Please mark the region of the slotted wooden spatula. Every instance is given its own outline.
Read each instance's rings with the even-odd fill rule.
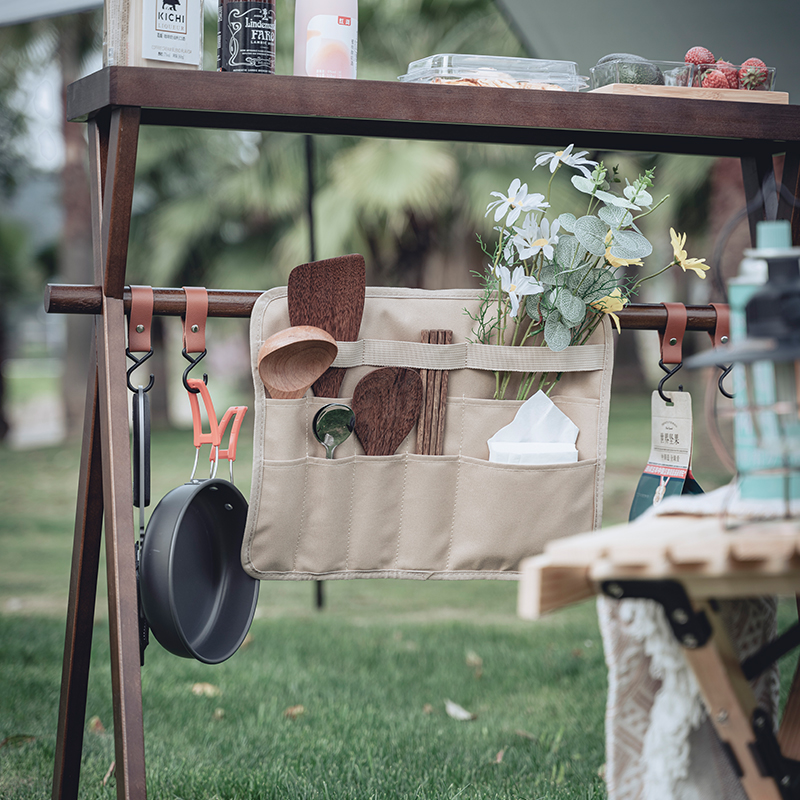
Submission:
[[[361,255],[353,254],[296,266],[290,273],[287,284],[287,298],[291,326],[308,325],[326,330],[336,341],[355,341],[358,337],[363,312],[365,295],[365,261]],[[338,397],[346,369],[330,367],[312,386],[315,396]]]
[[[385,367],[369,373],[362,378],[355,387],[351,404],[355,417],[355,432],[364,449],[366,455],[392,455],[410,432],[419,417],[422,400],[422,382],[418,373],[410,369],[398,367]]]

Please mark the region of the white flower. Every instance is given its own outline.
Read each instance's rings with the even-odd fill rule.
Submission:
[[[486,216],[494,209],[494,219],[497,223],[508,213],[507,224],[512,225],[523,211],[527,212],[549,207],[548,203],[544,202],[544,195],[537,193],[528,195],[527,184],[521,184],[520,179],[514,179],[509,187],[507,195],[497,192],[492,192],[491,196],[499,198],[487,206]]]
[[[512,306],[510,316],[516,317],[521,297],[538,294],[542,292],[544,288],[540,283],[531,277],[526,275],[522,266],[517,266],[512,274],[506,266],[498,266],[495,271],[501,282],[501,290],[508,294]]]
[[[573,154],[574,143],[570,145],[562,151],[540,153],[536,158],[534,169],[538,166],[543,166],[549,162],[550,173],[554,173],[560,164],[562,163],[579,171],[587,178],[591,177],[591,172],[587,166],[597,167],[597,162],[583,158],[587,155],[588,151],[583,151]]]
[[[559,238],[557,234],[560,228],[560,223],[557,219],[552,224],[544,217],[538,226],[532,217],[528,217],[521,228],[514,228],[517,234],[513,240],[520,258],[524,260],[543,252],[546,258],[552,260],[554,255],[554,245],[557,244]]]

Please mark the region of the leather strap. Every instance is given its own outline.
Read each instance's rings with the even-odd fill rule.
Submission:
[[[728,304],[709,303],[709,305],[714,308],[717,318],[716,325],[714,331],[708,333],[715,348],[727,344],[730,336],[730,308]]]
[[[187,353],[198,353],[206,351],[205,333],[208,308],[208,294],[206,289],[202,287],[189,287],[183,286],[186,297],[186,311],[183,326],[183,343]]]
[[[130,352],[150,352],[152,348],[151,339],[152,321],[154,305],[154,294],[151,286],[130,286],[131,294],[131,308],[129,317],[128,348]]]
[[[661,359],[663,364],[682,364],[682,345],[687,323],[688,314],[685,305],[680,303],[662,303],[667,312],[667,320],[663,334],[659,331],[661,350]]]

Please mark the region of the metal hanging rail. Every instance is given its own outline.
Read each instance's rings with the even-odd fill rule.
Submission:
[[[45,299],[45,310],[49,313],[92,314],[102,314],[102,286],[49,284],[46,288]],[[224,318],[248,318],[257,299],[263,293],[256,290],[220,290],[208,289],[208,316]],[[667,320],[667,311],[663,304],[631,304],[617,313],[622,328],[645,330],[663,330]],[[176,288],[154,288],[154,314],[165,316],[181,316],[185,314],[186,305],[184,290]],[[711,305],[687,305],[687,330],[712,332],[717,323],[717,312]],[[130,313],[131,297],[130,287],[125,286],[123,296],[125,314]]]

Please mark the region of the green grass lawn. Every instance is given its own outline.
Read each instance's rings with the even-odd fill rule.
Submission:
[[[311,583],[264,582],[251,640],[229,661],[214,667],[170,655],[155,642],[150,645],[142,675],[149,796],[156,798],[438,798],[602,798],[603,732],[606,674],[593,602],[529,623],[517,619],[515,582],[338,581],[325,583],[326,610],[315,611]],[[0,799],[45,798],[50,794],[79,451],[74,444],[38,450],[1,450],[0,497]],[[102,575],[89,692],[81,798],[114,797],[114,779],[102,783],[114,758],[109,650]],[[623,522],[649,449],[649,398],[621,396],[612,406],[606,500],[606,522]],[[188,477],[194,452],[188,432],[156,432],[153,444],[153,494],[156,499]],[[243,430],[236,484],[248,494],[252,433]],[[707,488],[728,478],[710,462],[696,472]],[[475,720],[457,721],[445,713],[447,699],[474,713]],[[210,684],[210,696],[194,694],[195,684]],[[793,609],[786,603],[780,613],[787,622]],[[792,673],[783,670],[784,693]]]

